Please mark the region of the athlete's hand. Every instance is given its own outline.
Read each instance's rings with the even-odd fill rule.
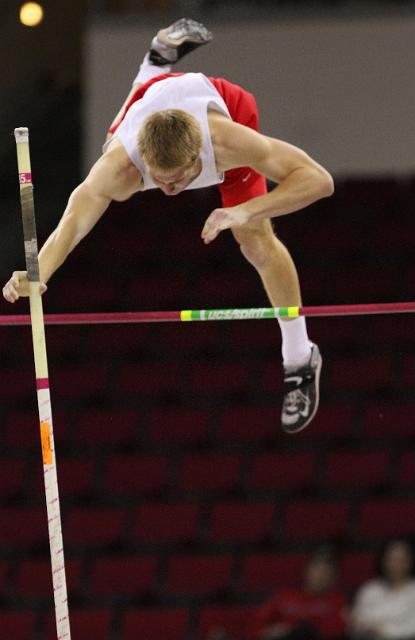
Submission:
[[[223,230],[242,226],[248,222],[250,217],[248,211],[241,205],[228,208],[219,208],[214,210],[207,219],[201,234],[203,241],[207,244],[214,240],[219,234]]]
[[[3,288],[3,296],[8,302],[13,303],[17,301],[21,297],[25,297],[29,296],[29,284],[26,271],[14,271],[10,279]],[[47,289],[46,284],[42,283],[40,285],[40,293],[43,294]]]

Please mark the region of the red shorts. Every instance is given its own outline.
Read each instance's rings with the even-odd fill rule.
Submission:
[[[248,167],[240,167],[225,172],[225,179],[223,183],[218,185],[221,194],[223,207],[235,206],[255,197],[267,193],[265,177]],[[224,100],[233,121],[258,131],[258,111],[255,99],[253,95],[240,87],[221,78],[208,78]],[[110,133],[114,133],[132,104],[143,97],[148,88],[154,83],[167,78],[183,74],[166,73],[158,76],[139,86],[127,104],[121,119],[119,123],[110,129]]]

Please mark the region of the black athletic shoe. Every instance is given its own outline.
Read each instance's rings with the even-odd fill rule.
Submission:
[[[203,24],[187,18],[182,18],[166,28],[160,30],[151,43],[149,58],[154,65],[161,66],[168,64],[174,64],[185,55],[196,48],[209,42],[213,39],[213,35],[209,32]]]
[[[296,370],[284,373],[284,397],[281,418],[283,431],[290,434],[296,433],[302,430],[311,422],[317,411],[319,403],[319,383],[322,364],[322,358],[317,344],[312,344],[311,356],[308,364]]]

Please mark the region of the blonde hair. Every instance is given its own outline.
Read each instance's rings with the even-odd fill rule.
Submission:
[[[195,161],[199,155],[202,145],[202,133],[200,125],[192,115],[179,109],[167,109],[154,113],[145,120],[138,134],[138,146],[140,154],[147,165],[166,170],[174,169],[188,165]]]

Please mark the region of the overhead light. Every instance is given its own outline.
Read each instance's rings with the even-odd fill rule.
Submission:
[[[28,2],[23,4],[20,8],[20,14],[19,12],[20,22],[25,26],[30,27],[34,27],[39,25],[43,19],[44,13],[43,7],[39,3],[35,2]]]

